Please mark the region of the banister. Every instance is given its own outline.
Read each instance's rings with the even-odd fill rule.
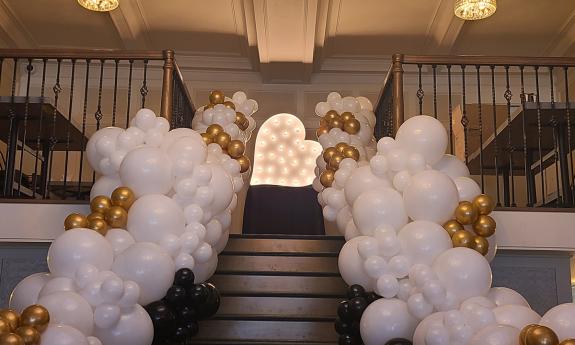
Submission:
[[[575,58],[571,57],[529,57],[507,56],[494,56],[472,55],[401,55],[402,64],[417,64],[456,65],[474,65],[487,66],[496,65],[519,66],[575,66]],[[401,54],[395,54],[394,57],[396,56]]]
[[[164,60],[164,51],[158,50],[141,51],[137,50],[96,49],[0,49],[0,57],[7,58],[20,58],[43,59],[108,59],[112,60],[116,59],[127,60]]]

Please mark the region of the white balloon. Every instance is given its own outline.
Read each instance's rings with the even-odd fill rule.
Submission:
[[[28,276],[19,282],[13,290],[10,296],[9,303],[10,308],[20,313],[27,307],[36,303],[40,292],[47,282],[50,281],[51,277],[50,273],[46,272],[42,272],[40,273],[36,273]]]
[[[74,277],[78,267],[83,264],[89,264],[94,266],[101,270],[108,270],[112,266],[113,256],[113,248],[103,236],[93,230],[78,228],[66,231],[55,239],[49,248],[47,262],[51,273],[55,276],[65,276],[70,278]]]
[[[154,243],[144,242],[139,242],[129,247],[117,256],[111,270],[117,274],[125,280],[130,280],[136,282],[139,286],[141,291],[139,300],[139,304],[145,305],[151,302],[162,298],[172,284],[175,271],[175,264],[171,257],[160,247]]]
[[[103,345],[101,341],[97,338],[92,336],[90,336],[86,338],[86,339],[89,345]]]
[[[481,193],[481,189],[475,181],[468,177],[458,177],[453,180],[457,188],[458,193],[460,201],[471,201],[477,196]]]
[[[141,108],[143,109],[138,110],[135,116],[134,117],[134,125],[138,127],[144,131],[146,131],[155,127],[156,121],[155,123],[156,117],[155,113],[151,110],[146,108]]]
[[[396,134],[396,141],[402,146],[408,148],[413,152],[421,154],[425,159],[428,164],[433,164],[439,161],[443,156],[447,147],[448,141],[447,133],[442,123],[436,119],[432,117],[424,115],[421,115],[410,118],[401,125]]]
[[[211,179],[209,185],[213,191],[214,196],[212,201],[210,205],[210,209],[214,214],[218,214],[226,209],[232,200],[234,194],[234,190],[232,180],[226,172],[221,165],[209,164],[209,166],[211,169]]]
[[[408,217],[404,208],[402,196],[396,191],[390,188],[382,188],[380,189],[367,191],[360,195],[354,203],[352,212],[354,221],[361,233],[365,235],[370,235],[378,227],[382,225],[388,225],[392,227],[396,230],[400,229],[408,222]]]
[[[159,243],[165,234],[181,235],[185,229],[185,219],[183,211],[174,200],[166,196],[159,194],[150,194],[137,199],[131,207],[128,216],[127,229],[137,241],[154,242]]]
[[[92,135],[88,141],[86,148],[86,155],[89,163],[92,168],[98,173],[102,174],[102,170],[100,168],[100,161],[106,157],[102,153],[98,152],[97,145],[101,140],[108,142],[113,143],[113,148],[115,148],[115,143],[117,138],[124,130],[120,128],[116,127],[107,127],[99,130]]]
[[[153,147],[140,147],[129,152],[124,159],[120,168],[120,175],[123,185],[130,188],[139,197],[148,194],[164,194],[169,192],[172,186],[173,181],[172,172],[172,163],[162,149]]]
[[[513,327],[502,325],[489,325],[476,333],[470,341],[468,345],[516,345],[518,341],[520,330]]]
[[[81,332],[73,327],[65,324],[58,324],[50,323],[46,329],[41,336],[41,341],[40,345],[89,345],[85,335]]]
[[[371,170],[370,166],[363,166],[365,167],[360,167],[354,170],[346,181],[344,190],[347,203],[352,206],[357,198],[363,193],[367,191],[381,190],[382,189],[392,187],[388,179],[376,176]]]
[[[364,269],[367,274],[373,279],[377,279],[389,272],[389,268],[387,263],[384,258],[376,255],[372,255],[367,258],[364,262]],[[379,294],[385,297],[383,294]]]
[[[405,170],[397,172],[393,178],[393,184],[394,188],[400,192],[403,192],[409,185],[411,181],[411,175],[409,171]]]
[[[90,194],[90,201],[97,196],[102,195],[107,196],[111,195],[114,190],[122,185],[119,175],[112,175],[110,176],[104,175],[99,177],[93,185]]]
[[[450,154],[444,154],[442,158],[437,162],[433,166],[433,168],[442,172],[454,179],[461,176],[465,177],[469,177],[470,173],[468,168],[466,164],[455,156]]]
[[[211,277],[215,273],[217,266],[218,261],[218,257],[215,251],[213,251],[212,255],[207,261],[202,263],[198,263],[194,266],[193,270],[195,277],[195,284],[200,283],[205,281]]]
[[[86,335],[91,335],[92,333],[94,323],[93,312],[89,303],[81,296],[74,292],[62,291],[46,295],[42,297],[38,300],[38,304],[44,306],[49,312],[51,322],[65,324],[75,328]]]
[[[443,318],[444,312],[437,312],[428,316],[420,322],[415,331],[413,337],[413,345],[425,345],[425,337],[430,326],[435,325],[443,325]]]
[[[212,248],[218,254],[220,254],[225,248],[229,239],[230,232],[228,231],[230,230],[227,230],[223,232],[222,235],[219,240]]]
[[[452,180],[446,174],[433,170],[426,170],[411,177],[411,182],[404,192],[403,196],[406,211],[410,218],[414,220],[426,220],[442,224],[451,218],[455,209],[459,203],[459,198],[456,186]]]
[[[410,260],[414,264],[420,263],[423,264],[429,264],[433,262],[437,256],[452,247],[452,243],[451,239],[443,227],[435,223],[427,221],[413,221],[404,226],[399,232],[398,237],[401,244],[402,251]]]
[[[133,309],[128,313],[122,314],[119,321],[114,327],[106,329],[96,327],[94,330],[94,335],[98,337],[104,345],[151,345],[153,340],[154,331],[152,322],[147,312],[139,305],[135,305]]]
[[[74,280],[70,278],[64,277],[56,277],[49,280],[38,293],[36,301],[32,304],[36,303],[37,300],[42,297],[56,292],[76,292],[76,285]]]
[[[532,324],[538,324],[542,317],[530,308],[525,306],[519,305],[505,305],[503,306],[496,307],[493,311],[496,320],[498,324],[511,326],[518,329],[522,329],[526,326]]]
[[[379,295],[385,298],[391,298],[395,297],[398,293],[400,288],[398,280],[393,276],[389,274],[383,274],[378,277],[375,289],[375,291]]]
[[[105,237],[108,241],[112,247],[114,251],[114,255],[117,255],[130,246],[135,243],[134,237],[127,231],[123,229],[111,229],[106,233]]]
[[[109,328],[117,324],[120,319],[121,315],[121,311],[120,307],[116,305],[105,304],[99,306],[94,309],[94,323],[96,327],[105,328]]]
[[[367,274],[364,269],[364,259],[359,255],[358,246],[360,242],[369,237],[365,236],[359,236],[347,241],[342,248],[339,254],[338,263],[340,273],[344,281],[349,285],[358,284],[364,287],[368,291],[373,291],[374,282]]]
[[[356,237],[361,236],[361,232],[360,234],[359,232],[353,221],[353,219],[351,219],[348,223],[345,230],[345,240],[348,241]]]
[[[343,235],[345,234],[346,227],[348,223],[352,218],[351,210],[349,206],[344,206],[338,213],[336,217],[336,224],[339,232]]]
[[[407,303],[410,313],[417,318],[421,320],[428,316],[432,314],[434,309],[433,305],[428,302],[424,297],[422,293],[416,293],[409,297]]]
[[[378,154],[383,155],[387,155],[390,150],[399,147],[399,145],[394,138],[390,137],[382,137],[377,143],[377,148]]]
[[[380,345],[385,343],[394,338],[403,338],[411,340],[416,327],[418,323],[417,319],[410,314],[406,303],[397,299],[379,299],[370,304],[363,313],[360,324],[361,338],[366,345]]]
[[[530,306],[526,299],[520,294],[514,290],[504,287],[494,287],[490,289],[490,290],[487,296],[496,306],[500,306],[512,304],[517,305],[521,305],[526,307],[530,307]]]
[[[196,133],[195,135],[178,138],[166,150],[167,155],[173,164],[173,172],[175,176],[182,176],[191,174],[195,166],[204,162],[207,157],[207,147],[200,135]]]
[[[474,296],[483,296],[488,293],[491,285],[492,277],[492,273],[489,264],[482,255],[471,249],[462,247],[450,249],[439,255],[433,263],[432,268],[440,281],[446,289],[447,292],[451,292],[454,295],[461,301]]]
[[[571,338],[575,338],[575,303],[566,303],[557,306],[548,311],[542,318],[539,324],[553,329],[558,336],[560,340]]]

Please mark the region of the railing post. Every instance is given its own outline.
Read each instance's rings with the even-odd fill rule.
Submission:
[[[163,74],[162,94],[161,103],[161,116],[167,119],[171,126],[172,124],[173,93],[173,83],[174,61],[174,51],[170,50],[164,50],[163,53],[164,57]]]
[[[403,83],[403,54],[394,54],[392,60],[393,86],[393,106],[392,110],[393,122],[393,131],[395,135],[399,127],[404,121],[404,106]]]

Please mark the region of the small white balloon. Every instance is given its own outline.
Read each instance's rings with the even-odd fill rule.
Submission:
[[[428,302],[421,293],[417,293],[411,296],[410,296],[407,302],[408,307],[411,314],[417,318],[421,320],[428,316],[432,314],[434,309],[433,305]]]
[[[111,229],[106,233],[105,237],[108,241],[112,247],[114,251],[114,255],[117,255],[136,242],[135,241],[134,237],[127,231],[123,229]]]
[[[456,185],[460,201],[471,201],[477,196],[481,194],[481,189],[475,181],[468,177],[458,177],[454,179],[455,186]]]
[[[388,274],[384,274],[379,276],[377,280],[375,291],[376,293],[385,298],[391,298],[395,297],[398,293],[400,288],[398,280],[392,275]]]
[[[513,327],[502,325],[489,325],[478,332],[473,336],[469,342],[469,345],[516,345],[518,341],[520,330]]]
[[[373,281],[367,274],[364,269],[364,259],[359,255],[358,248],[359,243],[370,237],[364,236],[358,236],[347,241],[342,248],[339,254],[338,263],[340,273],[344,281],[349,285],[358,284],[364,287],[368,291],[373,291]],[[353,222],[349,223],[353,225]],[[346,235],[347,237],[347,230]]]
[[[465,177],[469,177],[470,173],[468,168],[466,164],[455,156],[450,154],[445,154],[440,160],[433,165],[433,168],[442,172],[454,179],[461,176]]]
[[[46,329],[41,336],[41,345],[89,345],[88,341],[86,337],[83,333],[71,326],[64,324],[60,324],[50,323]]]
[[[435,118],[424,115],[420,115],[409,118],[401,125],[396,134],[396,140],[402,147],[407,147],[413,152],[420,153],[428,164],[433,164],[439,161],[443,156],[448,144],[448,138],[447,133],[443,124]]]
[[[130,312],[122,314],[119,320],[115,326],[110,328],[100,328],[96,327],[94,330],[94,336],[98,337],[104,345],[151,345],[154,337],[154,331],[152,322],[147,312],[139,305],[135,305]]]
[[[410,314],[406,303],[397,299],[379,299],[370,304],[363,313],[360,324],[361,338],[366,345],[380,345],[385,343],[394,338],[402,338],[411,340],[416,327],[419,321]]]

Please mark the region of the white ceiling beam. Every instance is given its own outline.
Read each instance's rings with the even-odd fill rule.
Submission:
[[[461,34],[465,21],[456,17],[453,10],[453,1],[447,0],[440,0],[427,30],[427,41],[425,53],[432,54],[451,54],[454,45]]]
[[[573,11],[565,22],[564,22],[559,31],[555,36],[550,42],[543,52],[543,55],[550,56],[562,56],[566,55],[575,44],[575,11]]]
[[[125,1],[121,1],[118,8],[109,12],[110,17],[122,41],[124,48],[129,49],[149,49],[150,45],[150,39],[148,34],[148,30],[139,0],[129,0]]]
[[[38,46],[30,33],[21,22],[8,3],[4,0],[0,1],[0,39],[5,42],[3,43],[10,48],[35,48]]]

